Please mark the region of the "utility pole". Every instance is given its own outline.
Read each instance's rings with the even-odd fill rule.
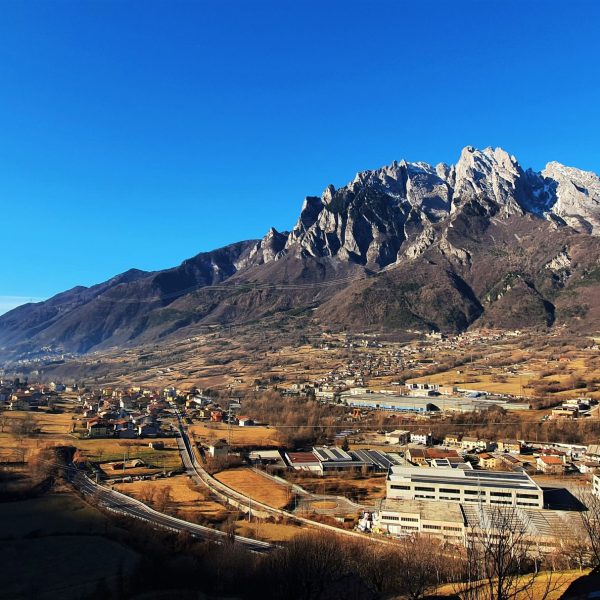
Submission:
[[[231,398],[228,410],[228,443],[229,449],[231,446],[231,441],[232,425],[231,418],[232,414],[231,407]]]

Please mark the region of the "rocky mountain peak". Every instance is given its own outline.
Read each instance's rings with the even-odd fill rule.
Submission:
[[[554,214],[561,218],[569,225],[579,231],[583,231],[597,235],[600,231],[600,177],[592,172],[566,166],[557,162],[549,162],[541,174],[544,179],[545,188],[549,191],[548,204]]]
[[[153,342],[171,335],[192,335],[197,325],[255,319],[296,308],[310,308],[321,322],[361,327],[463,329],[476,322],[499,327],[551,326],[554,322],[600,326],[598,267],[600,260],[600,179],[597,175],[551,161],[541,173],[522,169],[515,157],[500,148],[465,147],[456,164],[395,161],[383,167],[358,173],[350,183],[338,189],[330,184],[320,196],[306,196],[296,224],[289,233],[271,228],[261,240],[250,240],[200,254],[171,269],[150,273],[133,270],[97,286],[70,290],[42,303],[22,306],[0,317],[0,356],[36,352],[50,344],[75,352],[121,345]],[[259,280],[273,285],[260,290],[234,284]],[[299,288],[281,285],[301,281]]]
[[[298,256],[333,257],[379,268],[388,266],[408,255],[414,257],[428,247],[436,236],[431,226],[458,215],[466,206],[474,206],[477,214],[506,218],[529,213],[590,232],[600,225],[600,180],[594,173],[586,173],[551,162],[542,174],[523,169],[515,157],[500,147],[480,150],[468,145],[461,152],[458,162],[454,166],[443,163],[433,166],[425,162],[394,161],[380,168],[358,172],[350,183],[338,189],[329,184],[320,197],[312,196],[305,198],[298,221],[285,241],[280,233],[274,241],[262,240],[261,247],[269,246],[270,250],[262,255],[265,261],[275,260],[288,253]]]
[[[458,162],[455,168],[456,173],[455,177],[453,199],[453,212],[466,202],[475,200],[484,206],[487,212],[492,214],[499,211],[506,216],[522,213],[522,204],[526,198],[527,194],[524,188],[523,171],[516,159],[501,148],[485,148],[482,152],[468,145],[462,151]]]

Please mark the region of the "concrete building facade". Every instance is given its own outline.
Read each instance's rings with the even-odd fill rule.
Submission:
[[[387,497],[392,499],[413,500],[430,500],[515,506],[526,508],[544,508],[543,491],[525,472],[509,472],[432,468],[428,468],[395,466],[391,468],[387,483]]]

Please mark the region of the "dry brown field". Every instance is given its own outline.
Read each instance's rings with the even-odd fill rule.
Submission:
[[[35,411],[13,411],[7,410],[2,413],[7,420],[7,427],[14,421],[31,418],[34,422],[36,427],[39,428],[42,434],[49,437],[65,437],[70,433],[73,423],[73,413],[67,410],[63,412],[54,413],[50,413],[43,410]]]
[[[568,388],[578,378],[600,377],[600,368],[591,368],[586,364],[589,359],[598,356],[597,351],[578,351],[565,362],[558,362],[555,355],[549,354],[546,360],[523,353],[517,353],[515,367],[493,367],[486,364],[485,360],[475,361],[474,365],[465,365],[430,375],[417,376],[407,381],[412,382],[423,382],[447,385],[454,385],[460,388],[475,390],[483,390],[495,393],[522,396],[529,398],[534,398],[534,390],[527,385],[535,381],[557,382]],[[547,394],[559,400],[585,395],[596,399],[600,398],[600,392],[588,391],[571,387],[563,391]]]
[[[241,468],[222,471],[214,475],[215,478],[231,488],[243,494],[249,498],[276,508],[284,508],[288,503],[290,499],[290,494],[287,487],[257,473],[247,468]]]
[[[311,506],[318,509],[334,509],[338,506],[337,502],[325,500],[321,500],[323,501],[316,501],[311,503]]]
[[[165,443],[165,450],[154,450],[148,447],[149,440],[128,440],[109,438],[88,439],[76,437],[70,433],[73,423],[74,414],[66,410],[61,413],[50,413],[43,411],[6,411],[2,414],[9,420],[4,433],[0,433],[0,460],[9,462],[23,460],[31,452],[48,446],[67,445],[76,447],[86,459],[102,463],[123,459],[124,455],[130,458],[140,458],[157,468],[174,469],[181,467],[181,462],[175,438],[160,439]],[[8,431],[11,422],[31,417],[41,432],[35,434],[19,435]]]
[[[131,483],[113,485],[115,489],[142,501],[146,502],[151,490],[160,490],[169,489],[172,507],[177,509],[182,518],[194,521],[200,516],[202,520],[206,520],[217,523],[224,521],[229,515],[228,509],[209,498],[208,494],[204,489],[195,487],[187,476],[183,475],[170,478],[151,481],[138,481]]]
[[[386,491],[386,478],[385,474],[362,478],[353,478],[347,475],[344,474],[340,475],[329,475],[322,477],[294,477],[293,481],[307,490],[315,494],[344,496],[355,502],[364,503],[373,503],[385,497]]]
[[[548,573],[541,572],[532,588],[517,595],[516,600],[529,600],[537,598],[544,597],[548,600],[559,600],[573,582],[589,573],[589,570],[572,570],[553,574],[549,579]],[[451,595],[456,593],[456,588],[454,584],[447,584],[437,589],[437,594],[444,595]],[[551,591],[546,595],[548,587]]]
[[[196,439],[208,444],[219,439],[231,440],[231,446],[246,446],[279,447],[281,444],[281,438],[280,434],[276,429],[264,426],[246,427],[232,426],[230,429],[226,424],[212,423],[203,423],[190,426],[189,430]]]
[[[128,440],[109,438],[101,439],[84,439],[72,440],[71,444],[78,448],[84,457],[90,460],[103,463],[122,461],[125,456],[128,461],[137,458],[144,460],[147,464],[162,468],[173,469],[181,467],[181,460],[174,437],[161,439],[165,445],[165,450],[155,450],[149,447],[149,440]]]
[[[236,521],[236,534],[241,536],[253,538],[276,543],[289,541],[299,534],[305,532],[307,528],[289,524],[264,522],[255,520],[251,522],[244,520]]]
[[[72,414],[67,412],[54,414],[38,411],[4,411],[2,416],[7,418],[7,423],[4,428],[4,432],[0,433],[0,461],[12,462],[24,460],[32,452],[48,446],[52,446],[64,444],[73,444],[74,439],[69,433],[72,423]],[[14,423],[25,418],[32,418],[40,433],[23,435],[9,432]]]

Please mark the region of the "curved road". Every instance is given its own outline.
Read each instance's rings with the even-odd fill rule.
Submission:
[[[71,465],[67,469],[71,481],[82,493],[93,497],[103,507],[110,511],[144,521],[153,526],[177,532],[186,531],[195,537],[220,543],[225,542],[229,537],[227,533],[180,519],[154,510],[142,502],[119,492],[98,484]],[[182,460],[188,474],[197,482],[207,486],[212,492],[225,499],[230,499],[248,506],[249,510],[258,509],[275,516],[284,516],[297,522],[347,536],[364,538],[363,534],[342,529],[307,519],[286,511],[271,507],[251,499],[226,486],[206,473],[196,458],[178,411],[176,412],[179,423],[180,436],[177,440]],[[240,536],[234,536],[234,541],[252,551],[262,553],[270,551],[277,546],[270,543]],[[372,538],[387,545],[387,540]]]
[[[227,533],[196,524],[156,511],[143,503],[133,498],[95,483],[82,473],[77,471],[72,471],[74,474],[71,481],[82,493],[93,496],[100,505],[110,511],[145,521],[151,525],[177,532],[188,531],[192,536],[221,543],[228,539]],[[266,552],[274,548],[274,544],[240,536],[234,536],[235,542],[255,552]]]
[[[180,437],[177,438],[180,452],[186,471],[196,482],[207,486],[209,490],[226,501],[231,500],[240,508],[248,507],[248,511],[257,510],[276,517],[284,517],[295,522],[348,537],[365,539],[365,534],[340,528],[306,518],[284,510],[272,507],[250,498],[230,488],[207,473],[197,460],[186,432],[179,411],[175,409],[179,425]],[[371,536],[369,539],[384,544],[391,544],[390,540]]]

